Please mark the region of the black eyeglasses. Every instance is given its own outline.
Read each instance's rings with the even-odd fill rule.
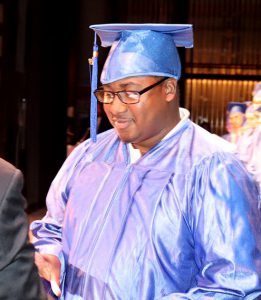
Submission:
[[[140,100],[140,96],[146,92],[150,90],[160,84],[164,81],[170,77],[164,77],[159,81],[145,88],[140,91],[120,91],[114,92],[110,91],[106,91],[102,89],[98,89],[94,91],[94,93],[98,101],[105,104],[109,104],[113,102],[115,98],[116,94],[117,95],[120,101],[126,104],[134,104],[139,102]]]

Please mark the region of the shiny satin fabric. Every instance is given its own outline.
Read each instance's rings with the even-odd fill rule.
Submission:
[[[162,299],[166,300],[189,299],[214,299],[223,300],[256,299],[261,295],[261,216],[258,207],[257,189],[243,166],[229,150],[229,143],[209,133],[187,120],[177,132],[161,142],[137,161],[131,164],[127,145],[120,141],[113,129],[99,135],[96,143],[84,142],[72,152],[53,181],[47,197],[48,212],[44,219],[33,223],[31,227],[35,236],[35,246],[41,252],[59,255],[63,266],[62,277],[62,295],[60,299],[72,300],[123,300],[136,299],[143,300]]]
[[[177,49],[173,37],[169,34],[164,34],[159,32],[143,30],[126,31],[121,32],[121,38],[113,43],[103,68],[100,79],[103,84],[107,84],[124,78],[135,76],[158,76],[180,78],[181,70],[181,65]]]

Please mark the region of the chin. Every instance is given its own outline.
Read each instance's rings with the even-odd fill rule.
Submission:
[[[136,139],[135,138],[128,135],[122,134],[117,133],[120,140],[125,143],[134,143]]]
[[[132,139],[125,137],[119,135],[119,138],[122,142],[127,143],[132,143]]]

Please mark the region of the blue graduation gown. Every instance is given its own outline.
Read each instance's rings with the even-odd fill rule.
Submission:
[[[230,144],[220,138],[209,133],[187,119],[176,132],[162,141],[134,163],[130,163],[130,155],[127,145],[120,141],[113,129],[99,135],[96,144],[88,140],[77,147],[69,156],[51,185],[47,198],[48,213],[42,220],[33,222],[31,228],[35,237],[35,246],[40,252],[58,255],[62,263],[62,299],[71,300],[105,300],[200,299],[217,299],[222,300],[243,299],[256,299],[261,293],[261,231],[257,189],[244,167],[229,150]]]

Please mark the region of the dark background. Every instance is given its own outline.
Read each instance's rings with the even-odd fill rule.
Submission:
[[[88,129],[89,101],[89,72],[88,59],[92,54],[93,32],[88,28],[90,24],[127,22],[132,23],[193,23],[195,36],[194,49],[179,50],[183,66],[183,76],[179,83],[181,90],[181,105],[190,110],[193,121],[200,123],[203,119],[209,122],[211,131],[220,135],[224,133],[225,108],[228,101],[242,101],[251,100],[251,92],[255,83],[261,80],[260,34],[261,30],[261,1],[257,0],[143,0],[94,0],[0,0],[0,156],[10,161],[22,170],[25,176],[25,192],[28,202],[28,211],[44,207],[46,194],[52,180],[66,157],[66,145],[68,141],[68,131],[73,137],[73,144],[82,136],[85,122]],[[108,49],[101,49],[99,58],[100,70],[106,56]]]

